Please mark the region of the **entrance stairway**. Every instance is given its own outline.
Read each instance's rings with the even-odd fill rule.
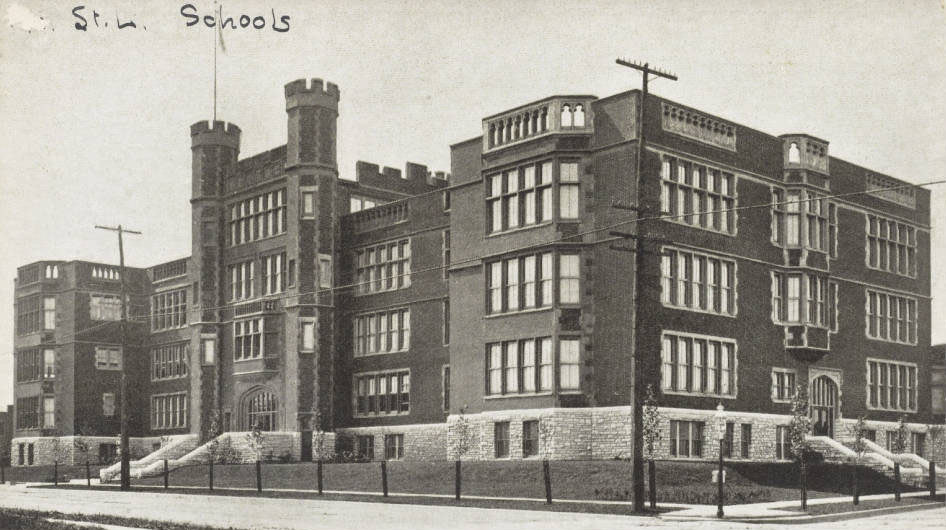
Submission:
[[[929,461],[917,455],[910,453],[893,454],[870,440],[864,440],[865,450],[860,459],[860,464],[880,472],[891,478],[895,478],[894,469],[894,462],[900,462],[900,479],[902,483],[920,487],[924,486],[928,483]],[[807,440],[813,450],[822,454],[826,462],[852,463],[857,460],[857,454],[851,447],[827,436],[808,436]],[[938,476],[945,477],[946,469],[937,465],[936,470]]]
[[[261,450],[259,454],[251,442],[250,432],[226,432],[217,437],[216,460],[226,459],[226,463],[254,463],[260,453],[265,460],[297,456],[300,442],[299,433],[287,432],[264,432]],[[211,441],[197,446],[197,435],[188,435],[186,442],[170,443],[140,460],[133,462],[130,471],[131,478],[141,478],[159,476],[164,473],[164,460],[167,459],[169,471],[182,467],[209,463]],[[103,483],[112,480],[120,474],[120,464],[116,464],[100,471],[100,478]]]

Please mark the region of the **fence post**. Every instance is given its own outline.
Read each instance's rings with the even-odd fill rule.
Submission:
[[[209,459],[209,490],[213,492],[214,486],[214,468],[213,455]]]
[[[936,465],[934,461],[930,460],[929,463],[929,476],[928,483],[930,495],[930,499],[935,499],[936,491]]]
[[[261,469],[261,461],[257,458],[256,465],[256,475],[257,491],[262,492]]]
[[[387,472],[386,461],[382,459],[381,463],[382,485],[383,496],[388,498],[388,489]]]
[[[858,470],[858,466],[856,462],[853,467],[853,496],[853,505],[859,505],[859,489]]]
[[[458,502],[461,498],[461,462],[459,458],[455,462],[455,498]]]
[[[87,459],[85,463],[86,473],[87,483],[87,487],[91,488],[91,480],[90,469],[90,465],[88,460]]]
[[[321,495],[323,494],[323,462],[321,456],[320,456],[317,463],[317,476],[318,494]]]
[[[900,481],[901,479],[900,466],[899,462],[894,462],[895,487],[895,500],[899,502],[901,499],[901,485]]]
[[[649,482],[649,496],[650,508],[655,511],[657,507],[656,504],[657,495],[656,491],[655,468],[655,463],[653,459],[648,460]]]
[[[168,467],[168,460],[164,458],[163,462],[164,474],[163,472],[164,484],[164,489],[168,489],[169,472]]]
[[[5,463],[2,459],[2,457],[0,457],[0,484],[6,483],[5,478]],[[12,455],[11,458],[12,460]]]
[[[552,495],[550,473],[550,469],[549,462],[546,458],[543,462],[543,468],[545,488],[546,496],[546,500],[547,504],[552,504]]]
[[[54,461],[54,486],[58,486],[58,461]]]

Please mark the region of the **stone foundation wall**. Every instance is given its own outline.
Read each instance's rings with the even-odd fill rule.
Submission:
[[[403,461],[430,461],[445,460],[447,455],[447,424],[416,424],[410,425],[375,427],[342,428],[336,429],[336,447],[341,450],[342,444],[349,445],[352,449],[357,448],[356,436],[374,436],[374,460],[381,460],[385,458],[385,435],[402,434],[404,439]]]
[[[117,459],[120,437],[82,436],[66,436],[64,437],[30,437],[14,438],[11,442],[11,466],[19,466],[19,445],[23,443],[24,449],[23,466],[29,466],[28,457],[29,445],[33,446],[33,466],[52,465],[57,462],[62,465],[76,465],[83,464],[87,461],[94,464],[106,464],[111,462],[100,462],[100,446],[104,444],[114,445]],[[129,438],[129,448],[132,459],[140,458],[152,452],[156,445],[160,446],[161,440],[157,437]]]

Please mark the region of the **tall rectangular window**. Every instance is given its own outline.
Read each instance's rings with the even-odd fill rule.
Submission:
[[[356,266],[355,275],[358,294],[363,294],[402,289],[410,286],[411,250],[409,239],[402,239],[359,249],[355,253],[355,262]]]
[[[450,365],[445,365],[442,369],[442,408],[444,412],[449,412],[450,408]]]
[[[560,165],[560,187],[559,185],[560,209],[559,214],[561,219],[577,219],[579,216],[579,187],[578,162],[562,162]]]
[[[681,250],[668,247],[664,249],[661,257],[662,287],[662,300],[665,305],[680,308],[733,316],[736,312],[736,300],[735,287],[736,266],[734,261],[710,255]]]
[[[915,299],[874,290],[866,289],[867,303],[866,332],[867,336],[873,339],[905,344],[917,344],[917,303]]]
[[[487,176],[485,180],[487,219],[487,233],[493,233],[523,227],[533,226],[551,220],[552,216],[551,194],[552,190],[552,162],[542,162],[537,164],[531,164]]]
[[[262,294],[267,295],[284,292],[286,287],[286,252],[264,256],[261,260],[261,272]]]
[[[43,401],[43,428],[55,428],[55,396],[44,396]]]
[[[561,254],[560,259],[559,277],[560,285],[560,297],[559,302],[562,304],[577,304],[580,300],[580,262],[579,255],[575,254]]]
[[[702,457],[704,423],[697,421],[688,421],[670,420],[670,455],[674,457],[693,458],[697,458]]]
[[[352,394],[352,400],[355,416],[364,416],[406,414],[410,413],[410,373],[405,370],[390,371],[367,373],[356,373],[353,378]]]
[[[16,300],[16,331],[17,335],[23,335],[40,331],[43,329],[44,316],[43,309],[43,298],[37,295],[24,298],[20,298]]]
[[[917,368],[916,364],[891,361],[867,359],[867,403],[868,409],[912,412],[917,412]]]
[[[300,349],[303,351],[314,351],[316,341],[315,332],[316,324],[314,320],[304,320],[300,322],[300,334],[301,332]]]
[[[151,297],[151,323],[152,331],[156,331],[182,327],[187,325],[187,289],[177,289],[156,294]]]
[[[441,236],[442,234],[442,275],[443,279],[448,279],[449,275],[449,268],[451,261],[451,249],[450,230],[443,230]]]
[[[736,177],[731,173],[716,168],[704,166],[674,157],[663,156],[661,173],[661,210],[668,216],[665,220],[723,233],[734,234],[736,227],[735,197]]]
[[[46,296],[43,300],[44,330],[54,330],[56,326],[56,298],[51,296]]]
[[[552,253],[548,252],[540,254],[514,257],[486,264],[487,314],[495,314],[542,307],[552,306]],[[579,281],[575,278],[566,278],[568,282],[562,284],[564,288],[574,288],[577,296],[577,287],[572,280]],[[573,265],[577,265],[577,254]]]
[[[230,288],[230,297],[231,301],[238,301],[250,299],[255,296],[255,277],[255,262],[251,260],[229,266]]]
[[[410,309],[402,308],[377,313],[358,315],[353,318],[354,342],[353,353],[355,357],[371,354],[407,351],[410,347]]]
[[[741,426],[741,452],[740,454],[741,458],[750,458],[752,441],[752,424],[743,423]]]
[[[15,352],[15,362],[16,382],[25,382],[39,380],[43,378],[45,374],[45,354],[38,348],[30,348],[28,349],[22,349]]]
[[[151,378],[153,381],[185,377],[188,375],[189,359],[189,342],[181,342],[177,343],[162,345],[151,349]]]
[[[404,456],[404,434],[384,434],[385,454],[385,460],[401,460]]]
[[[872,269],[885,271],[908,277],[916,277],[917,272],[916,255],[916,231],[915,227],[896,221],[874,215],[866,214],[866,265]]]
[[[486,381],[487,395],[495,395],[533,393],[539,391],[548,391],[552,389],[553,368],[551,338],[544,338],[516,340],[487,344],[486,362],[487,368]]]
[[[771,398],[773,402],[782,402],[789,403],[794,396],[796,385],[796,374],[795,370],[780,368],[772,368],[771,375]]]
[[[836,297],[837,291],[826,278],[820,276],[796,273],[772,272],[772,318],[775,323],[784,324],[809,324],[820,328],[836,329],[836,323],[833,319],[837,302]]]
[[[234,360],[242,360],[262,357],[263,353],[264,344],[263,337],[263,318],[254,318],[252,319],[234,321],[233,325],[234,347]]]
[[[509,421],[506,422],[498,422],[494,423],[494,442],[495,458],[509,458]]]
[[[184,391],[179,393],[151,395],[151,426],[153,430],[179,429],[187,427],[187,412],[188,404],[187,395]]]
[[[229,210],[229,246],[234,246],[284,233],[286,229],[286,190],[283,188],[239,201],[230,205]],[[310,209],[306,210],[306,196],[303,192],[302,202],[303,215],[307,215],[307,211],[313,211],[314,205],[314,196],[310,194]]]
[[[559,339],[559,382],[561,390],[576,390],[580,389],[580,339]]]
[[[791,440],[788,426],[776,426],[776,458],[780,460],[790,459],[792,455],[791,450]]]
[[[442,341],[444,345],[450,345],[450,303],[449,299],[442,300]]]
[[[56,376],[56,351],[52,348],[45,348],[43,351],[43,379],[54,379]]]
[[[523,422],[523,434],[522,439],[523,457],[528,457],[537,455],[539,446],[539,420],[529,420]]]
[[[736,343],[730,339],[664,332],[662,339],[661,362],[661,387],[666,393],[685,394],[702,394],[723,397],[734,397],[736,393]]]

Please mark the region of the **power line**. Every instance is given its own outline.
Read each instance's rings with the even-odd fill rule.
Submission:
[[[670,220],[709,214],[765,208],[790,204],[801,204],[815,201],[863,195],[871,195],[893,190],[946,184],[946,179],[914,184],[902,185],[876,189],[825,195],[806,199],[777,201],[710,210],[694,211],[689,213],[667,214],[629,219],[570,235],[529,244],[504,250],[503,253],[513,253],[542,247],[548,245],[576,240],[583,236],[605,231],[610,231],[620,227],[645,221],[653,221]],[[371,281],[363,281],[292,294],[286,294],[266,298],[266,300],[279,300],[351,289],[375,283]],[[393,279],[442,270],[457,265],[478,262],[492,256],[472,256],[448,264],[438,265],[390,276]],[[249,301],[242,301],[207,307],[193,307],[190,311],[227,309],[241,305]],[[595,241],[586,244],[596,244],[615,240],[615,237],[604,240]],[[146,321],[150,313],[144,316]]]

